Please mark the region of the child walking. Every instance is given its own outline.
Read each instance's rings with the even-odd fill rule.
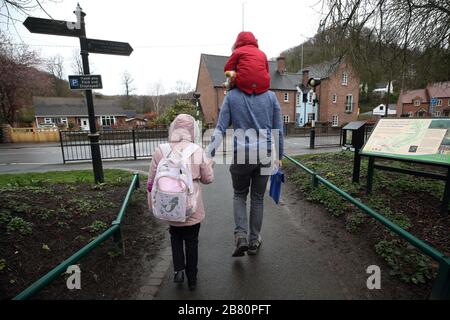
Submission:
[[[240,32],[232,48],[233,52],[224,67],[224,71],[227,77],[231,87],[235,86],[245,93],[250,95],[254,93],[259,94],[263,93],[269,90],[270,84],[269,66],[265,53],[258,48],[257,40],[251,32]]]
[[[189,290],[195,290],[197,281],[198,247],[198,238],[201,222],[205,216],[205,212],[200,183],[207,184],[213,182],[213,161],[206,158],[202,148],[194,143],[197,129],[194,118],[186,114],[180,114],[172,122],[169,129],[169,144],[160,144],[155,151],[150,166],[147,186],[149,207],[153,209],[153,213],[158,210],[153,206],[158,206],[163,213],[181,212],[186,213],[186,217],[174,219],[165,219],[169,225],[174,271],[174,283],[183,283],[186,273]],[[187,190],[190,195],[188,198],[165,198],[157,195],[157,189],[164,178],[157,178],[162,175],[159,171],[168,172],[169,168],[161,168],[160,162],[165,165],[167,160],[177,154],[186,156],[181,158],[185,159],[186,165],[182,164],[176,173],[181,173],[179,182],[166,180],[166,187],[181,190]],[[174,177],[173,170],[166,178]]]

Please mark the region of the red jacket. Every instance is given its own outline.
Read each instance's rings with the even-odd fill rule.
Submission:
[[[270,87],[270,82],[269,67],[266,55],[258,47],[257,40],[251,32],[240,32],[234,45],[234,50],[224,67],[224,72],[232,70],[236,71],[236,86],[242,91],[248,94],[259,94],[268,91]]]

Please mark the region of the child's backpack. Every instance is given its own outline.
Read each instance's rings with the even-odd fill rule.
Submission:
[[[194,190],[190,161],[191,155],[200,147],[192,142],[180,151],[173,151],[169,143],[159,145],[164,156],[158,164],[151,194],[151,199],[154,216],[160,219],[175,222],[185,222],[188,216],[195,212],[196,206],[196,197]]]

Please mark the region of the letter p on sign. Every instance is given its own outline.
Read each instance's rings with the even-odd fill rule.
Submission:
[[[367,274],[371,274],[368,278],[366,284],[368,289],[370,290],[377,289],[381,289],[381,271],[379,266],[376,265],[372,265],[367,268],[366,272]]]
[[[66,282],[67,288],[70,290],[77,289],[81,289],[81,272],[80,268],[76,265],[70,265],[65,273],[70,274]]]

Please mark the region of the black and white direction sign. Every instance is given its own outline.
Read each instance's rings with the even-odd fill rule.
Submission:
[[[73,27],[76,23],[59,20],[53,20],[45,19],[41,18],[27,17],[23,24],[30,32],[35,33],[54,35],[63,36],[78,37],[82,36],[82,30]]]
[[[81,40],[85,42],[85,47],[87,51],[91,53],[104,54],[119,55],[128,56],[132,53],[133,49],[129,43],[124,42],[110,41],[95,39],[86,38]]]
[[[69,81],[70,89],[75,90],[83,90],[102,89],[102,83],[101,76],[99,75],[73,75],[69,76]]]

